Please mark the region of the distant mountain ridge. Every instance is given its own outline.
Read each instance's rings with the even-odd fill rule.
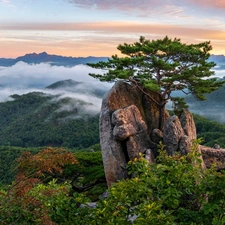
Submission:
[[[74,79],[68,79],[66,80],[61,80],[54,83],[46,87],[46,89],[59,90],[62,92],[63,91],[68,91],[74,93],[79,93],[88,94],[93,96],[93,95],[97,97],[102,98],[103,96],[106,92],[107,91],[103,89],[99,89],[98,86],[94,87],[91,87],[91,90],[90,87],[90,86],[82,82],[78,82],[73,80]]]
[[[22,61],[29,64],[33,64],[48,63],[52,65],[61,66],[67,66],[69,67],[81,64],[91,63],[95,63],[99,61],[105,61],[109,58],[105,57],[96,57],[92,56],[86,57],[68,57],[57,55],[51,55],[45,52],[44,52],[37,54],[38,53],[33,53],[27,54],[23,56],[18,57],[14,59],[10,58],[0,58],[0,66],[8,67],[13,65],[20,61]]]
[[[46,88],[51,89],[62,89],[69,88],[73,88],[80,84],[84,84],[82,82],[78,82],[71,79],[66,80],[58,81],[46,87]]]
[[[213,53],[210,57],[211,62],[212,61],[219,62],[225,62],[225,56],[223,54],[219,55],[214,55]]]
[[[29,64],[33,64],[48,63],[52,65],[61,66],[67,66],[69,67],[81,64],[94,63],[101,61],[107,61],[108,57],[96,57],[92,56],[86,57],[67,57],[59,55],[52,55],[45,52],[41,52],[43,53],[30,53],[23,56],[18,57],[14,59],[12,58],[0,58],[0,66],[8,67],[13,65],[20,61],[22,61]],[[222,64],[220,63],[225,64],[225,56],[223,55],[216,55],[212,54],[210,57],[210,61],[214,61],[215,63]]]

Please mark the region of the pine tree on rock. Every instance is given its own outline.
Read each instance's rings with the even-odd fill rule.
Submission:
[[[204,94],[209,93],[216,90],[223,85],[224,81],[219,80],[211,77],[214,73],[211,69],[217,64],[208,61],[210,55],[209,52],[212,48],[210,41],[197,44],[190,44],[182,43],[180,39],[177,38],[171,39],[166,36],[165,38],[156,40],[147,40],[141,36],[138,42],[131,44],[124,43],[118,46],[118,49],[125,57],[118,57],[118,55],[114,55],[105,62],[101,61],[94,64],[88,64],[89,66],[106,71],[104,74],[89,74],[89,75],[102,81],[106,81],[110,82],[122,79],[123,80],[137,86],[143,93],[147,94],[144,90],[149,89],[159,94],[159,101],[152,99],[159,108],[160,116],[161,120],[159,129],[163,129],[164,121],[165,106],[170,99],[171,101],[171,93],[175,91],[181,91],[186,94],[193,94],[198,100],[205,100]]]

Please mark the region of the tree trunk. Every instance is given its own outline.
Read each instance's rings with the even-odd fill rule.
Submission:
[[[165,122],[165,103],[161,104],[159,104],[159,128],[162,132],[163,131]]]

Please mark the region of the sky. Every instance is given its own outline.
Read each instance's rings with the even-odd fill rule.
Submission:
[[[213,47],[212,54],[225,54],[225,0],[0,0],[0,58],[15,58],[22,55],[35,52],[38,53],[45,51],[49,54],[77,57],[82,56],[104,56],[109,57],[114,54],[118,54],[117,49],[117,45],[125,43],[132,43],[138,40],[140,36],[144,36],[148,39],[160,39],[167,35],[171,38],[181,38],[182,42],[191,44],[210,40]]]

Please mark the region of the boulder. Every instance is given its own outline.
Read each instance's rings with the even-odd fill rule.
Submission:
[[[185,109],[181,112],[180,117],[180,122],[185,134],[186,135],[192,140],[196,139],[197,137],[196,132],[196,128],[194,120],[192,114],[186,109]]]
[[[216,166],[216,169],[220,170],[224,170],[225,168],[225,149],[219,148],[221,149],[216,149],[201,145],[199,147],[202,154],[202,157],[205,164],[206,168],[210,168],[212,165]]]
[[[140,113],[140,112],[136,106],[132,105],[131,106],[121,109],[116,110],[112,115],[112,125],[114,125],[113,132],[113,136],[116,141],[121,141],[121,144],[123,144],[123,152],[128,156],[127,158],[127,162],[134,159],[135,158],[139,157],[139,152],[144,153],[148,149],[150,145],[150,141],[147,132],[147,126],[145,122],[144,122]]]
[[[220,145],[216,144],[214,144],[213,148],[216,149],[220,149]]]
[[[100,116],[100,142],[102,154],[105,173],[108,186],[119,180],[128,178],[127,169],[126,171],[127,162],[137,156],[140,150],[143,154],[148,149],[152,152],[156,152],[157,145],[150,140],[151,131],[154,129],[159,127],[159,111],[158,106],[150,98],[156,99],[160,98],[157,94],[150,91],[146,91],[147,94],[151,96],[151,98],[139,90],[138,87],[122,81],[118,81],[104,97],[102,101],[102,104]],[[165,114],[165,119],[168,119],[168,113]]]
[[[163,141],[163,134],[161,130],[156,128],[154,129],[153,129],[151,134],[151,138],[153,142],[158,144]]]
[[[166,147],[166,150],[168,155],[174,155],[175,152],[178,151],[180,139],[184,136],[184,132],[179,119],[176,115],[172,116],[166,121],[166,122],[163,133],[163,142]]]
[[[192,142],[189,136],[185,135],[181,137],[179,144],[179,148],[180,152],[182,155],[186,155],[190,152],[192,144]]]
[[[143,120],[139,110],[138,109],[134,104],[123,109],[119,109],[115,111],[112,115],[112,125],[114,125],[113,132],[113,136],[114,136],[116,140],[123,140],[135,134],[137,134],[141,132],[147,132],[147,126],[145,122]]]

